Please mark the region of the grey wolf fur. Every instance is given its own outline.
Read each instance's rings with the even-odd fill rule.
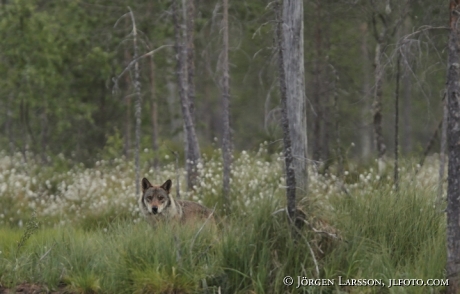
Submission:
[[[203,220],[207,218],[213,219],[213,211],[202,205],[196,202],[174,199],[170,194],[172,183],[170,179],[168,180],[160,186],[152,185],[146,178],[142,178],[142,194],[139,200],[139,206],[143,214],[151,225],[155,225],[158,221],[165,220],[167,221],[174,220],[184,223],[193,220]]]

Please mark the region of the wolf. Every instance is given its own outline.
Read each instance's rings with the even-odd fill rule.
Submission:
[[[214,221],[213,211],[206,207],[196,202],[175,199],[170,194],[172,183],[173,182],[169,179],[160,186],[152,185],[146,178],[142,178],[142,194],[139,199],[139,207],[149,223],[154,226],[160,221],[167,221],[174,220],[183,223],[195,220],[204,220],[208,218]]]

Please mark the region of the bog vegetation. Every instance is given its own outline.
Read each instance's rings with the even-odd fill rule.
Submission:
[[[286,193],[280,122],[280,92],[275,33],[274,1],[229,1],[226,40],[230,82],[230,116],[233,153],[228,207],[223,208],[221,139],[224,126],[220,79],[224,69],[222,42],[223,11],[219,1],[123,0],[4,0],[0,2],[0,160],[0,291],[30,284],[48,291],[66,291],[74,293],[433,293],[444,292],[444,286],[360,287],[338,284],[339,279],[379,279],[389,286],[389,279],[445,279],[446,251],[445,201],[439,198],[439,163],[433,154],[419,167],[414,159],[445,150],[437,140],[442,129],[448,13],[443,1],[367,1],[330,0],[304,1],[304,57],[308,148],[308,192],[297,189],[297,204],[301,225],[293,239],[286,216]],[[139,155],[140,150],[140,174],[158,185],[170,178],[182,197],[216,209],[218,227],[197,223],[179,227],[166,224],[155,229],[147,225],[138,211],[133,157]],[[193,193],[186,188],[183,106],[191,107],[189,121],[194,122],[203,160],[197,165]],[[186,45],[195,50],[190,66],[191,103],[180,103],[177,56],[174,46],[178,28],[187,29],[181,37],[191,36]],[[333,285],[297,287],[298,278],[335,280]],[[175,23],[176,9],[186,3],[196,5],[180,15],[193,22]],[[399,185],[394,186],[392,164],[400,148]],[[157,53],[138,60],[136,71],[126,66],[137,56],[153,50]],[[282,278],[292,276],[294,285],[286,286]],[[402,112],[399,127],[396,112],[394,107]],[[381,161],[374,162],[378,150]]]
[[[342,178],[311,171],[309,199],[299,199],[299,207],[307,215],[297,240],[291,239],[285,212],[285,193],[281,154],[270,155],[265,143],[255,152],[241,152],[234,159],[234,168],[232,172],[231,211],[226,218],[220,212],[222,167],[220,150],[208,153],[199,167],[199,184],[192,195],[185,192],[183,169],[176,169],[173,156],[165,160],[171,162],[157,170],[150,168],[146,160],[141,173],[155,183],[161,183],[168,178],[180,178],[181,197],[194,200],[215,208],[221,222],[217,228],[195,224],[178,227],[167,225],[153,229],[146,224],[138,211],[133,179],[132,163],[122,159],[96,161],[93,168],[75,165],[62,156],[53,166],[42,166],[31,157],[26,162],[22,154],[9,155],[2,153],[0,164],[1,190],[0,225],[0,285],[11,288],[22,283],[38,284],[49,290],[64,289],[77,293],[290,293],[298,292],[330,293],[338,290],[353,293],[437,293],[443,287],[354,287],[338,285],[338,279],[380,279],[388,285],[388,279],[443,279],[445,262],[445,217],[436,201],[438,176],[438,169],[435,158],[430,158],[417,175],[414,164],[406,162],[402,165],[400,191],[395,193],[391,175],[377,173],[372,167],[365,169],[348,165]],[[297,276],[335,280],[335,285],[301,287],[297,290]],[[283,278],[288,275],[294,277],[294,286],[283,285]],[[148,149],[141,155],[145,160],[152,155]]]

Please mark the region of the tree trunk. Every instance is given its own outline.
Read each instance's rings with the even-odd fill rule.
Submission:
[[[369,50],[367,41],[368,39],[368,28],[367,23],[363,23],[360,27],[360,30],[362,34],[361,45],[361,49],[362,59],[361,63],[362,67],[363,81],[362,96],[363,94],[364,105],[362,111],[362,129],[360,137],[361,137],[361,151],[362,157],[365,161],[371,156],[372,144],[372,132],[370,120],[371,102],[371,65],[369,61]]]
[[[314,67],[313,74],[313,87],[312,100],[314,113],[313,114],[313,131],[312,154],[314,164],[318,167],[321,165],[321,161],[324,160],[322,154],[323,149],[322,130],[324,126],[323,105],[322,106],[321,96],[324,95],[322,79],[323,80],[322,40],[322,31],[321,24],[324,20],[321,17],[321,9],[319,1],[317,1],[315,9],[316,16],[315,19],[315,30],[314,34],[315,50],[315,60],[313,63]]]
[[[135,102],[135,170],[136,192],[136,196],[140,194],[140,150],[141,128],[141,111],[142,103],[141,88],[140,77],[139,62],[136,60],[134,68],[134,87],[136,99]],[[129,7],[133,28],[133,44],[134,52],[133,59],[135,60],[139,57],[137,42],[137,30],[134,15],[131,9]]]
[[[30,146],[32,147],[31,150],[36,151],[35,148],[37,148],[37,142],[33,131],[32,130],[29,115],[29,104],[26,100],[23,104],[23,119],[24,127],[26,130],[25,138],[24,142],[27,146],[24,146],[24,152],[29,150]],[[29,139],[27,139],[27,134],[28,136]]]
[[[12,108],[13,94],[9,92],[6,107],[6,116],[5,129],[5,133],[8,137],[8,141],[11,154],[13,154],[15,150],[15,146],[13,137],[12,124],[12,112],[13,112]]]
[[[403,48],[404,59],[402,59],[402,74],[401,78],[402,96],[402,109],[403,115],[401,116],[402,122],[402,126],[401,124],[403,134],[402,139],[401,145],[402,153],[408,155],[412,150],[412,110],[411,97],[412,93],[411,68],[414,63],[411,57],[411,49],[409,44],[406,44]],[[404,22],[403,29],[402,27],[405,36],[411,32],[412,26],[410,19],[409,18]]]
[[[284,0],[282,8],[278,0],[275,5],[275,10],[277,21],[276,33],[278,42],[277,46],[279,53],[279,74],[281,98],[282,122],[286,176],[287,196],[287,210],[289,218],[292,224],[295,224],[296,218],[296,190],[299,189],[303,193],[307,193],[307,167],[306,162],[307,154],[305,94],[304,92],[303,43],[303,1]],[[293,233],[295,236],[295,229]]]
[[[286,106],[290,140],[292,145],[292,167],[295,172],[295,181],[299,190],[305,195],[307,192],[307,135],[306,112],[305,80],[304,73],[304,54],[303,50],[304,46],[303,35],[303,2],[295,0],[284,0],[283,3],[281,25],[282,40],[282,45],[280,54],[282,55],[286,95]],[[295,200],[289,204],[291,209],[295,209]]]
[[[195,106],[194,108],[195,100],[195,84],[194,80],[195,72],[194,54],[195,50],[194,45],[194,33],[195,13],[195,9],[194,0],[182,0],[184,9],[186,6],[186,14],[184,11],[184,18],[186,21],[187,56],[187,69],[188,91],[188,96],[191,116],[193,121],[195,121]]]
[[[275,5],[275,10],[277,21],[277,25],[276,32],[278,44],[277,43],[279,54],[278,58],[279,60],[279,77],[280,85],[282,121],[283,136],[285,163],[286,184],[287,188],[286,194],[287,196],[287,211],[291,224],[295,224],[296,208],[296,176],[293,162],[294,160],[292,151],[290,129],[288,113],[287,86],[285,63],[285,58],[286,50],[284,47],[285,39],[284,41],[285,36],[283,30],[283,17],[282,19],[283,12],[282,7],[278,0]]]
[[[425,147],[424,150],[423,154],[415,172],[415,174],[418,174],[419,170],[420,171],[424,164],[424,162],[426,158],[430,152],[434,145],[438,136],[439,131],[442,127],[443,121],[443,119],[441,119],[436,128]]]
[[[230,88],[229,63],[228,52],[229,48],[228,21],[228,0],[223,0],[223,38],[222,71],[222,85],[223,119],[223,136],[222,145],[223,167],[223,191],[224,211],[228,212],[230,208],[230,184],[231,162],[232,143],[231,139],[230,120]]]
[[[186,160],[187,180],[188,190],[193,189],[193,186],[197,184],[197,178],[198,176],[196,166],[201,159],[199,147],[190,106],[188,84],[187,49],[185,42],[187,39],[185,26],[180,24],[178,8],[178,0],[173,1],[173,18],[175,34],[175,47],[177,59],[177,73],[179,88],[179,93],[181,102],[181,106],[184,123],[185,144]],[[186,19],[182,22],[185,23]]]
[[[460,10],[460,0],[452,0],[450,4],[450,33],[448,47],[448,67],[447,78],[448,118],[448,156],[449,160],[448,165],[447,213],[447,260],[446,269],[449,282],[447,293],[458,293],[460,290],[460,281],[459,277],[460,269],[460,174],[460,136],[460,62],[459,54],[460,48],[459,42],[460,36],[460,30],[457,23]]]
[[[404,154],[408,155],[412,150],[412,133],[413,135],[412,128],[412,107],[411,99],[412,85],[409,68],[405,67],[403,70],[402,82],[403,108],[402,122],[403,132],[402,149]]]
[[[394,167],[394,182],[395,190],[398,191],[399,189],[399,172],[398,168],[399,164],[398,158],[399,154],[399,99],[400,77],[400,63],[401,55],[398,50],[397,55],[396,81],[395,94],[395,103],[394,107],[395,114],[394,112],[395,117],[394,144],[394,157],[395,162]]]
[[[339,78],[338,74],[335,68],[331,66],[332,68],[332,72],[334,77],[334,81],[332,85],[333,98],[334,120],[335,125],[334,126],[335,133],[336,139],[336,145],[337,171],[337,175],[340,180],[344,179],[343,178],[344,166],[343,153],[342,155],[341,143],[340,120],[340,116],[338,102],[338,92],[337,90]]]
[[[123,152],[127,159],[131,158],[130,157],[131,147],[131,98],[129,89],[130,81],[130,75],[125,75],[126,85],[126,95],[124,101],[125,99],[126,109],[125,115],[124,134],[124,139]],[[128,51],[126,49],[125,54],[126,65],[127,63],[128,65],[131,59]]]
[[[178,103],[180,103],[180,99],[178,96],[178,92],[177,73],[176,74],[175,80],[167,76],[166,86],[167,90],[167,99],[168,115],[167,115],[169,127],[169,134],[176,134],[184,126],[183,121],[180,115],[181,111],[177,107]]]
[[[151,114],[152,140],[152,148],[154,156],[153,161],[153,165],[156,170],[159,164],[158,153],[158,125],[157,106],[157,102],[155,88],[155,67],[153,57],[152,55],[150,58],[150,77],[151,95],[150,110]]]
[[[375,48],[375,79],[374,102],[373,106],[374,116],[374,135],[375,145],[377,149],[377,156],[380,161],[386,153],[386,147],[383,141],[382,120],[382,95],[383,75],[382,54],[382,50],[383,44],[379,42]]]
[[[40,150],[42,163],[46,164],[47,163],[48,163],[47,155],[49,134],[48,113],[46,107],[45,108],[41,114],[41,135],[40,133],[41,141],[41,146]]]
[[[443,194],[444,193],[443,188],[445,170],[446,156],[447,129],[447,121],[448,115],[447,100],[444,94],[443,101],[443,114],[441,132],[440,157],[439,177],[438,184],[438,193],[436,205],[439,209],[441,206]]]
[[[382,39],[384,37],[380,37],[377,43],[375,50],[375,57],[374,61],[375,69],[375,87],[374,94],[373,113],[373,117],[374,135],[375,145],[378,155],[379,165],[381,161],[382,161],[386,151],[386,146],[384,143],[382,127],[382,103],[383,89],[384,68],[382,64],[383,50],[385,45]]]
[[[30,130],[30,126],[28,122],[28,103],[24,101],[23,97],[20,101],[19,109],[20,111],[20,115],[22,126],[23,132],[22,130],[23,140],[21,148],[21,151],[25,161],[27,161],[27,151],[29,151],[29,145],[35,146],[35,142],[32,131]],[[28,142],[31,140],[28,138],[32,138],[32,142]]]

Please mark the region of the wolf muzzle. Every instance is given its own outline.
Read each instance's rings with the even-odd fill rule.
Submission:
[[[158,207],[157,206],[153,206],[152,208],[152,212],[153,214],[157,214],[158,212]]]

